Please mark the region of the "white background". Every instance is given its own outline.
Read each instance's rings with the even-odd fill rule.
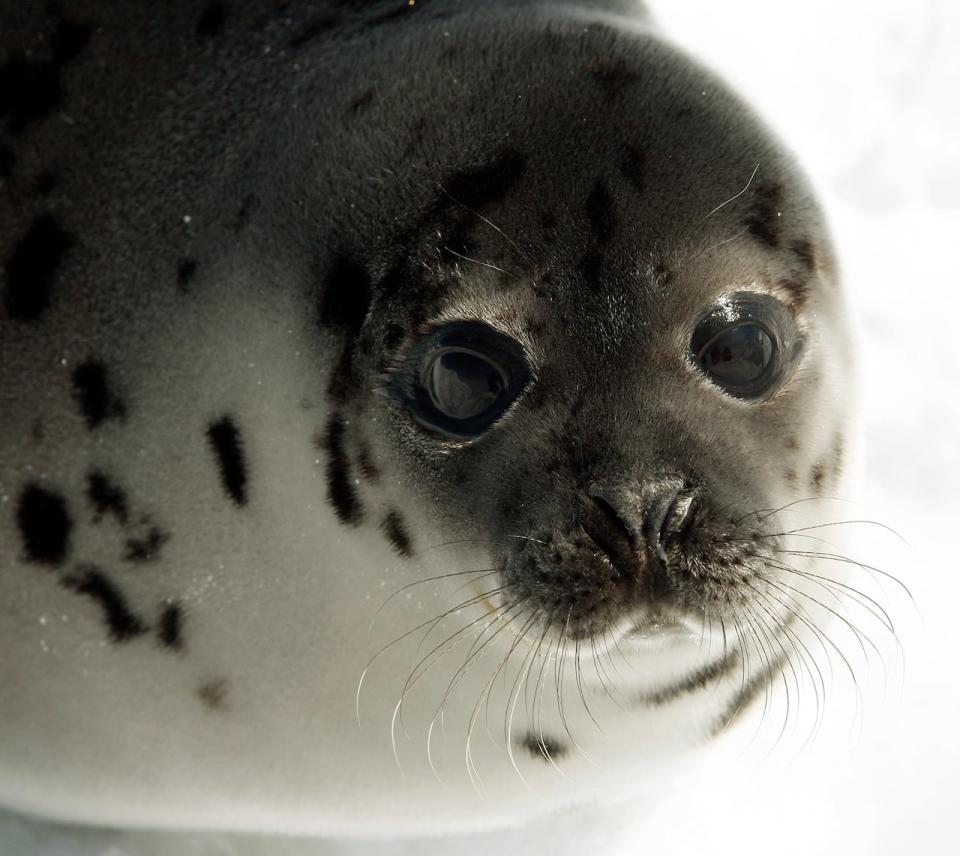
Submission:
[[[652,6],[664,32],[724,75],[780,132],[815,179],[830,213],[862,339],[865,503],[854,515],[888,523],[911,545],[908,549],[881,529],[867,539],[871,558],[909,583],[918,609],[890,588],[890,601],[905,650],[903,669],[889,667],[890,688],[884,696],[870,689],[881,680],[876,661],[866,675],[866,713],[855,734],[838,726],[796,758],[750,756],[707,766],[696,782],[673,795],[650,817],[638,820],[622,853],[689,854],[943,854],[960,852],[954,827],[960,790],[960,670],[955,662],[960,574],[955,545],[960,536],[960,262],[960,4],[943,0],[775,3],[759,0],[662,0]],[[128,856],[168,852],[182,856],[220,856],[252,850],[238,839],[221,837],[161,842],[156,836],[83,834],[27,825],[0,815],[1,856]],[[266,845],[262,853],[288,852]]]

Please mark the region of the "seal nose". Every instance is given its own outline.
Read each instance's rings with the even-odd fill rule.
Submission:
[[[665,484],[646,495],[644,501],[616,496],[610,492],[600,489],[591,489],[583,524],[585,531],[617,568],[639,571],[644,559],[652,559],[662,567],[668,562],[664,546],[670,537],[680,533],[687,523],[692,509],[692,495],[684,494],[678,484]]]

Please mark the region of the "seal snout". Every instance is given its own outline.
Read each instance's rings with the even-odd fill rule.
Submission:
[[[696,494],[677,478],[608,489],[595,484],[580,494],[563,526],[550,530],[531,530],[536,537],[511,537],[504,571],[506,583],[515,598],[528,601],[547,621],[577,637],[598,634],[641,607],[647,607],[667,596],[690,537],[694,537],[692,521],[696,511]]]
[[[584,503],[582,526],[586,533],[607,556],[615,568],[638,579],[652,568],[663,573],[668,561],[665,546],[689,527],[693,509],[693,494],[683,491],[682,484],[666,483],[656,487],[641,500],[629,495],[619,497],[612,492],[593,487]]]

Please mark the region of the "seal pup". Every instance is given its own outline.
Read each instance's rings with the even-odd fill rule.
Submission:
[[[825,523],[845,469],[850,348],[834,255],[813,193],[791,157],[732,92],[656,32],[632,2],[342,2],[173,2],[161,15],[121,2],[4,9],[0,102],[4,279],[0,340],[0,802],[16,810],[91,823],[336,834],[437,832],[495,827],[574,805],[662,787],[659,771],[778,692],[797,698],[804,671],[816,683],[824,584],[837,597],[840,564],[812,554],[791,512]]]

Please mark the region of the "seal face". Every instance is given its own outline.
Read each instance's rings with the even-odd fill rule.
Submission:
[[[837,593],[841,557],[808,546],[806,528],[833,520],[826,497],[841,490],[848,423],[849,348],[842,297],[823,217],[792,159],[726,87],[659,37],[629,3],[382,3],[174,4],[162,21],[124,4],[6,15],[1,86],[4,272],[0,340],[0,644],[0,800],[14,808],[92,822],[337,832],[459,829],[507,822],[606,793],[659,789],[659,766],[727,727],[761,695],[802,693],[798,673],[817,674],[812,646],[827,611],[816,587]]]

